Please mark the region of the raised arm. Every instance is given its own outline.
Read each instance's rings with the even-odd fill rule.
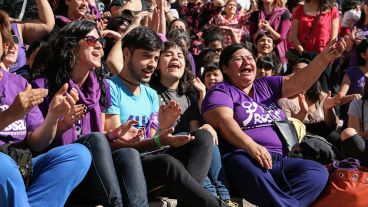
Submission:
[[[299,20],[295,19],[293,19],[291,23],[291,33],[290,38],[294,45],[296,50],[301,54],[303,53],[304,49],[299,40],[298,37]]]
[[[20,33],[25,44],[29,44],[29,45],[40,40],[49,33],[53,29],[55,22],[53,13],[50,5],[48,1],[49,0],[36,0],[36,4],[38,9],[39,17],[39,19],[25,21],[18,23]]]
[[[325,48],[319,55],[315,57],[309,65],[296,73],[283,77],[282,90],[282,97],[290,97],[300,93],[308,90],[311,85],[316,81],[326,67],[330,63],[335,59],[340,56],[345,49],[346,43],[344,39],[339,40],[337,43],[335,38],[334,40],[330,41]]]
[[[218,108],[211,109],[205,112],[203,115],[205,122],[209,124],[218,131],[219,131],[222,136],[229,142],[233,145],[240,148],[244,150],[257,161],[263,167],[270,169],[272,168],[272,160],[270,155],[267,149],[253,141],[253,139],[243,132],[236,121],[234,120],[233,115],[233,110],[227,107],[216,107]]]

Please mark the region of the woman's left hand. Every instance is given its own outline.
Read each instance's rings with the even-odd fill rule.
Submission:
[[[331,62],[340,56],[344,51],[346,47],[346,39],[349,37],[344,37],[338,41],[335,39],[331,40],[326,46],[321,53],[323,57],[326,61]]]
[[[198,92],[203,94],[204,93],[206,92],[206,87],[202,82],[199,77],[195,77],[193,80],[193,84],[195,88]]]

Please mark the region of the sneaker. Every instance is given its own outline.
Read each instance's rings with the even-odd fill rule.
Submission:
[[[226,201],[225,202],[228,207],[239,207],[238,203],[234,202],[230,200],[228,200]]]

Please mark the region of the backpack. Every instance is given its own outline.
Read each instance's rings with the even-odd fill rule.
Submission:
[[[317,135],[307,134],[300,143],[299,146],[298,150],[304,159],[307,159],[314,160],[322,164],[327,164],[331,163],[334,159],[338,159],[338,160],[342,158],[342,154],[340,150],[329,142],[324,138],[320,136]]]

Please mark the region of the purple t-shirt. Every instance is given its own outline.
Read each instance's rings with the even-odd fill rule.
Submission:
[[[249,136],[257,143],[267,148],[271,152],[283,154],[282,144],[273,126],[274,126],[273,121],[287,118],[277,103],[277,99],[281,98],[282,78],[281,76],[272,76],[255,79],[253,86],[254,98],[252,98],[232,84],[228,82],[219,83],[212,87],[206,96],[202,104],[202,114],[207,111],[219,107],[230,107],[234,112],[234,118],[245,134]],[[221,148],[223,153],[234,151],[239,149],[232,145],[225,140],[221,140]]]
[[[26,136],[26,132],[31,132],[41,124],[44,120],[41,112],[38,107],[33,107],[28,114],[24,117],[14,122],[1,131],[0,132],[0,145],[9,142],[19,142],[23,140]],[[27,82],[24,78],[19,75],[13,74],[0,69],[4,75],[0,80],[0,112],[5,111],[12,104],[14,99],[18,94],[20,92],[25,90]]]
[[[365,74],[361,71],[359,66],[352,66],[348,68],[347,68],[345,72],[348,76],[350,80],[351,83],[350,84],[349,91],[348,89],[347,95],[354,94],[359,94],[363,95],[365,82]]]

